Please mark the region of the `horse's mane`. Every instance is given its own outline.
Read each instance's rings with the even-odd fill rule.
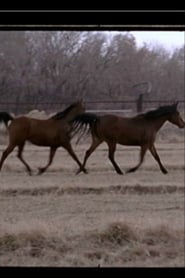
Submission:
[[[172,113],[174,113],[177,109],[176,110],[177,105],[176,104],[172,104],[174,105],[162,106],[154,110],[149,111],[143,114],[137,115],[142,117],[145,118],[156,118],[171,114]]]
[[[63,119],[77,104],[77,102],[76,102],[72,104],[64,110],[60,112],[57,113],[50,118],[50,119],[59,120]]]
[[[77,115],[73,121],[74,122],[83,122],[83,124],[87,124],[93,122],[95,122],[98,118],[98,116],[97,115],[93,113],[86,112],[84,113],[83,113],[79,115]]]

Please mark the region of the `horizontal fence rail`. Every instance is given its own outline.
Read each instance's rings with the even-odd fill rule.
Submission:
[[[109,101],[88,100],[84,102],[86,106],[86,110],[93,113],[123,113],[121,112],[128,113],[132,113],[145,111],[159,107],[159,106],[171,104],[173,103],[173,101],[167,100],[143,100],[142,106],[138,106],[138,100],[119,100],[113,101],[107,100]],[[74,100],[69,101],[59,102],[41,102],[37,103],[31,102],[0,102],[0,111],[5,111],[16,114],[27,113],[33,110],[45,111],[49,113],[65,109],[66,106],[71,104]],[[185,100],[175,100],[179,102],[179,110],[185,110]]]

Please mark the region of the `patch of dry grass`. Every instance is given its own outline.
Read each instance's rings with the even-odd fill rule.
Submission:
[[[43,187],[39,188],[19,188],[13,189],[15,188],[4,189],[0,190],[0,195],[3,196],[16,196],[20,195],[29,196],[39,196],[51,194],[57,194],[57,196],[59,196],[65,194],[75,194],[79,195],[90,194],[103,194],[107,193],[126,194],[157,194],[174,193],[178,192],[180,193],[184,193],[184,186],[163,185],[155,186],[142,186],[137,184],[135,185],[119,185],[104,187],[86,187],[88,188],[80,187],[71,187],[61,188],[58,186],[48,186],[44,188]]]
[[[122,176],[116,174],[107,158],[107,145],[103,146],[93,155],[88,164],[89,170],[89,175],[82,174],[75,176],[77,166],[63,149],[58,151],[53,164],[46,174],[39,176],[28,176],[23,166],[16,156],[16,152],[12,153],[6,162],[0,175],[0,266],[122,266],[137,266],[141,267],[148,266],[184,266],[184,154],[184,144],[173,144],[159,143],[159,152],[162,160],[169,171],[169,175],[163,175],[149,153],[146,159],[146,163],[135,173]],[[37,167],[44,165],[48,159],[48,149],[28,145],[24,153],[25,159],[37,174]],[[139,157],[138,149],[118,148],[117,159],[123,169],[131,168]],[[85,143],[77,147],[79,159],[83,159],[84,151],[90,146]],[[2,152],[5,146],[1,146]]]
[[[101,230],[95,230],[86,232],[85,234],[64,236],[62,237],[56,234],[49,233],[49,230],[18,230],[15,232],[5,231],[0,233],[0,266],[11,265],[16,265],[28,266],[30,265],[41,266],[124,266],[162,266],[173,265],[173,260],[175,265],[184,266],[184,232],[165,226],[160,226],[141,229],[127,223],[119,222],[114,222],[105,227]],[[181,258],[176,262],[177,256]]]
[[[47,265],[51,265],[53,260],[49,261],[48,258],[52,257],[59,258],[62,254],[66,254],[70,249],[67,245],[62,239],[52,236],[48,235],[47,232],[42,231],[38,229],[35,230],[11,232],[5,232],[0,234],[0,265],[3,266],[9,265],[8,266],[14,265],[13,266]]]
[[[94,243],[100,246],[112,245],[115,246],[119,245],[123,245],[126,243],[137,240],[137,237],[135,233],[131,227],[128,224],[117,222],[109,225],[104,231],[96,233],[92,233],[90,236],[91,239],[93,239]]]

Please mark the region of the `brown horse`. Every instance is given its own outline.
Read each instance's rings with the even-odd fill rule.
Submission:
[[[73,128],[75,133],[81,132],[80,139],[86,131],[91,131],[92,137],[92,144],[86,152],[83,163],[83,168],[85,167],[87,160],[92,153],[102,142],[106,142],[110,151],[108,156],[115,169],[118,174],[123,174],[120,168],[116,162],[114,158],[114,154],[116,149],[116,144],[126,145],[133,146],[140,146],[140,159],[138,164],[134,167],[128,170],[127,172],[133,172],[137,170],[141,165],[144,159],[147,150],[149,149],[151,153],[155,159],[158,163],[161,170],[165,175],[167,172],[166,168],[163,166],[154,144],[157,133],[162,126],[167,121],[181,128],[185,128],[185,123],[182,119],[177,109],[177,103],[167,106],[162,106],[155,110],[129,118],[130,117],[120,117],[113,115],[108,115],[98,116],[94,114],[89,113],[85,113],[76,117]],[[77,171],[80,172],[81,170]]]
[[[81,101],[74,103],[68,107],[63,111],[56,114],[48,119],[43,120],[39,119],[35,119],[23,116],[15,118],[5,112],[1,112],[0,117],[0,121],[4,122],[8,129],[9,133],[9,145],[3,153],[1,157],[0,164],[0,171],[3,164],[8,155],[13,151],[16,146],[18,147],[18,152],[17,156],[25,166],[29,174],[31,175],[31,168],[23,158],[22,155],[26,140],[38,146],[49,146],[50,148],[49,160],[46,166],[39,169],[39,174],[43,173],[50,166],[52,162],[57,149],[62,146],[65,150],[66,149],[71,156],[77,163],[81,169],[85,172],[85,170],[76,155],[73,150],[70,142],[71,136],[71,128],[73,120],[77,115],[83,113],[85,110],[84,106]],[[11,122],[8,127],[9,120]]]

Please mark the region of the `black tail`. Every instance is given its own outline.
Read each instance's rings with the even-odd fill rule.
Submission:
[[[5,127],[8,127],[8,122],[13,120],[14,119],[9,113],[5,112],[0,112],[0,123],[3,122],[5,122],[3,123],[7,126]]]
[[[90,130],[95,127],[95,123],[96,124],[98,120],[98,116],[96,114],[90,113],[84,113],[75,117],[74,121],[73,119],[72,130],[72,137],[73,137],[78,133],[80,133],[80,135],[77,140],[77,144],[79,142],[83,135],[88,134],[89,134]]]

